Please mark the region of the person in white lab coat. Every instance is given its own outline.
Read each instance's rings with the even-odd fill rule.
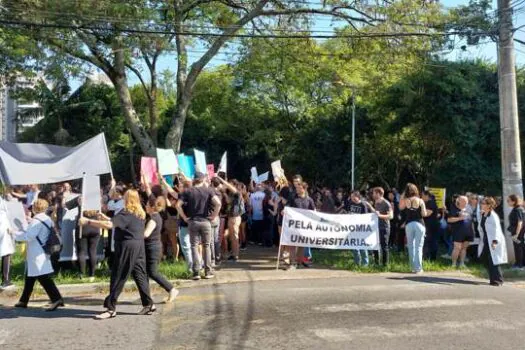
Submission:
[[[54,272],[51,261],[50,256],[46,254],[41,244],[45,244],[54,225],[52,219],[44,213],[49,207],[47,200],[41,199],[37,199],[34,203],[32,209],[34,216],[32,220],[29,224],[27,230],[14,233],[15,240],[27,242],[26,273],[23,291],[19,301],[14,307],[26,308],[33,290],[35,282],[38,280],[46,292],[52,302],[45,311],[53,311],[64,304],[62,297],[54,282],[52,276]]]
[[[489,275],[490,285],[495,286],[500,286],[504,283],[500,265],[508,263],[506,244],[505,238],[501,226],[499,217],[495,211],[496,203],[495,199],[491,197],[485,197],[481,203],[481,213],[479,221],[480,242],[478,246],[478,257],[482,257],[486,264]]]
[[[5,289],[12,286],[12,284],[10,281],[10,260],[11,256],[15,251],[15,247],[13,239],[11,235],[11,230],[6,207],[2,198],[0,198],[0,257],[2,261],[2,284],[0,285],[0,289]]]

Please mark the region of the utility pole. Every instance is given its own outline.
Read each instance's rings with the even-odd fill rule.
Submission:
[[[513,32],[511,0],[498,0],[499,37],[498,46],[498,76],[499,94],[500,114],[502,173],[505,230],[508,226],[508,216],[510,209],[506,202],[507,197],[512,194],[516,194],[523,198],[522,170],[520,148],[519,126],[515,66],[515,56],[513,38]],[[508,240],[506,244],[512,246],[512,242]],[[513,249],[508,249],[509,252],[513,253]],[[510,255],[508,260],[513,260]]]
[[[351,188],[353,192],[355,189],[355,113],[356,109],[355,102],[355,93],[353,89],[352,90],[352,95],[351,99],[352,103],[352,144],[351,165]]]

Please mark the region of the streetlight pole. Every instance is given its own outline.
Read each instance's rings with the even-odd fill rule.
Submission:
[[[352,192],[355,188],[355,113],[356,109],[355,102],[355,96],[353,88],[352,90],[352,94],[351,98],[352,104],[352,144],[351,165],[351,186]]]

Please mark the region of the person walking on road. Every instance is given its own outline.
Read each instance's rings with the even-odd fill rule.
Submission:
[[[48,201],[41,199],[37,199],[33,202],[32,209],[34,216],[27,230],[14,233],[15,240],[27,242],[26,273],[23,291],[18,303],[14,307],[27,308],[36,280],[40,283],[46,292],[52,302],[45,311],[54,311],[59,307],[64,306],[64,302],[60,293],[54,282],[52,276],[54,272],[52,265],[50,256],[47,255],[43,247],[47,241],[53,227],[53,222],[51,218],[44,213],[49,207]]]
[[[146,214],[141,205],[139,193],[135,190],[128,190],[124,196],[124,209],[119,212],[111,219],[103,215],[99,215],[101,220],[93,220],[85,218],[79,218],[79,225],[83,226],[87,225],[105,229],[111,229],[115,228],[115,260],[111,268],[110,291],[104,302],[104,306],[107,310],[94,318],[101,320],[112,318],[117,316],[116,307],[117,301],[124,288],[126,282],[131,274],[136,284],[140,295],[143,308],[139,311],[138,315],[147,315],[156,311],[153,301],[150,294],[149,282],[146,267],[146,259],[144,239],[145,218]]]

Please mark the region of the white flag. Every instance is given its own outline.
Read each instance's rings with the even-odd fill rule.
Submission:
[[[195,159],[195,168],[196,172],[200,172],[204,174],[208,173],[207,172],[207,168],[206,157],[205,153],[196,149],[194,149]]]
[[[100,184],[100,180],[99,176],[90,176],[86,175],[83,179],[82,192],[82,204],[81,202],[82,210],[85,211],[92,210],[101,211],[101,199]]]
[[[224,152],[224,153],[222,156],[219,167],[218,168],[217,173],[224,172],[226,175],[227,171],[227,152]]]

